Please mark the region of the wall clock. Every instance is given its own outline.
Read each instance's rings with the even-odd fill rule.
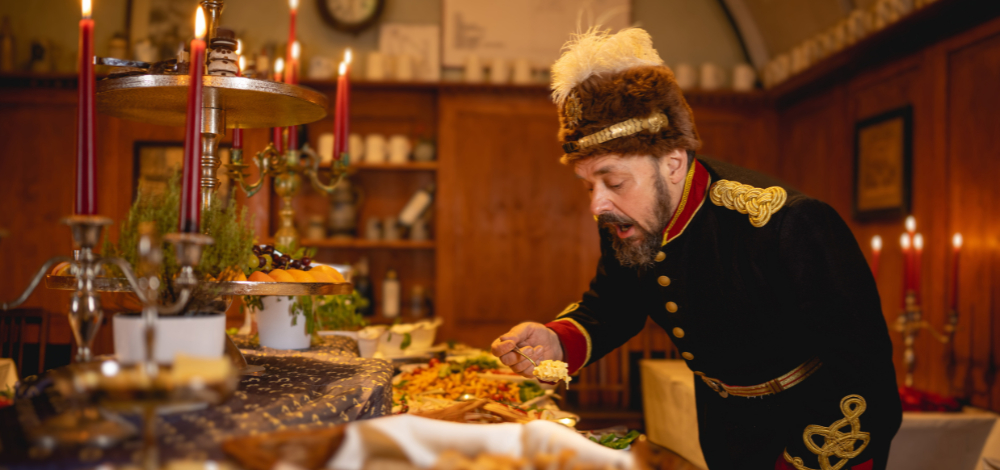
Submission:
[[[346,32],[357,33],[369,27],[377,20],[384,8],[385,0],[317,0],[319,9],[325,21],[335,29]]]

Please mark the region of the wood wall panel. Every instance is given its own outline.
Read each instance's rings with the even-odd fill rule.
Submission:
[[[529,93],[504,96],[486,91],[481,93],[449,92],[441,96],[440,153],[438,216],[439,313],[445,318],[445,334],[483,347],[519,321],[549,321],[569,303],[577,300],[594,272],[598,255],[597,231],[588,211],[588,199],[580,182],[573,176],[572,169],[557,162],[561,153],[555,139],[558,122],[553,106],[544,93]]]
[[[996,409],[1000,406],[1000,388],[996,387],[997,359],[1000,337],[1000,322],[996,321],[999,308],[997,294],[1000,290],[1000,192],[997,182],[1000,177],[1000,120],[996,112],[1000,107],[1000,90],[996,85],[1000,80],[1000,30],[993,34],[947,50],[948,81],[946,85],[948,97],[947,127],[950,192],[939,196],[949,198],[949,214],[942,214],[942,221],[965,235],[965,246],[960,275],[962,282],[959,308],[963,321],[955,346],[954,372],[948,383],[954,392],[972,399],[973,403]]]
[[[962,232],[966,240],[962,263],[959,312],[960,320],[953,344],[941,344],[925,332],[916,339],[917,366],[914,377],[917,388],[967,399],[976,405],[1000,410],[1000,388],[995,385],[1000,334],[996,319],[998,308],[994,293],[1000,291],[1000,255],[998,249],[1000,187],[996,183],[1000,170],[996,156],[1000,150],[1000,118],[996,113],[1000,100],[995,84],[1000,80],[1000,20],[994,20],[910,56],[873,66],[838,80],[816,93],[790,101],[777,96],[779,150],[775,174],[806,193],[830,203],[847,220],[867,257],[871,237],[879,233],[885,242],[878,281],[884,314],[891,328],[900,312],[902,257],[898,239],[904,230],[902,219],[860,223],[851,218],[854,125],[857,121],[906,105],[913,107],[913,140],[912,211],[925,238],[922,286],[924,317],[940,331],[948,313],[951,261],[949,244],[953,232]],[[902,358],[903,340],[898,332],[891,331],[898,377],[901,385],[905,368]]]

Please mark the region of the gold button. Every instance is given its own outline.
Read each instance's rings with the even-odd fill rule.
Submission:
[[[660,285],[665,287],[670,285],[671,281],[669,277],[665,276],[661,276],[658,278],[658,282]]]
[[[656,262],[662,262],[665,258],[666,257],[665,253],[661,251],[656,254],[655,259]]]
[[[679,327],[675,327],[672,331],[674,336],[677,338],[682,338],[686,335],[683,329]]]
[[[692,353],[688,352],[684,352],[683,354],[682,352],[682,357],[687,360],[692,360],[694,359],[694,355]]]
[[[666,310],[671,313],[675,313],[678,309],[678,307],[676,303],[671,301],[666,303]]]
[[[705,376],[705,374],[703,372],[699,371],[694,371],[694,375],[699,376]]]

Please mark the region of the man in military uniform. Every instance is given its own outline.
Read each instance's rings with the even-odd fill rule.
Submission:
[[[493,343],[492,352],[515,371],[530,377],[533,366],[512,350],[518,348],[537,361],[547,359],[566,361],[571,374],[595,361],[640,332],[649,316],[667,331],[694,374],[701,446],[710,469],[778,469],[863,470],[884,468],[892,439],[902,422],[889,336],[873,277],[850,229],[832,208],[760,174],[722,162],[694,156],[701,143],[690,110],[672,74],[653,49],[649,35],[637,28],[613,34],[593,30],[572,40],[553,67],[553,97],[559,109],[564,163],[571,164],[591,195],[591,210],[599,222],[601,255],[597,273],[581,301],[570,305],[549,324],[521,323]]]

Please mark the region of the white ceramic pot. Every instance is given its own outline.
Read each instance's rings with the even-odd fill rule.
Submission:
[[[225,341],[225,316],[221,313],[195,316],[159,316],[157,320],[154,356],[160,364],[172,364],[176,354],[181,353],[191,356],[210,358],[223,357]],[[113,317],[113,335],[115,352],[122,363],[136,363],[145,360],[145,324],[140,315],[119,314]]]
[[[398,324],[393,326],[381,335],[377,350],[387,357],[396,357],[405,355],[412,351],[420,351],[425,350],[433,346],[437,329],[443,321],[439,318],[414,323]],[[407,333],[410,335],[410,344],[405,350],[401,347]]]
[[[310,345],[310,337],[306,332],[306,321],[304,317],[298,315],[293,326],[293,317],[289,311],[294,298],[290,301],[287,296],[266,296],[262,298],[263,309],[257,313],[257,318],[259,339],[262,346],[278,349],[308,349]]]

